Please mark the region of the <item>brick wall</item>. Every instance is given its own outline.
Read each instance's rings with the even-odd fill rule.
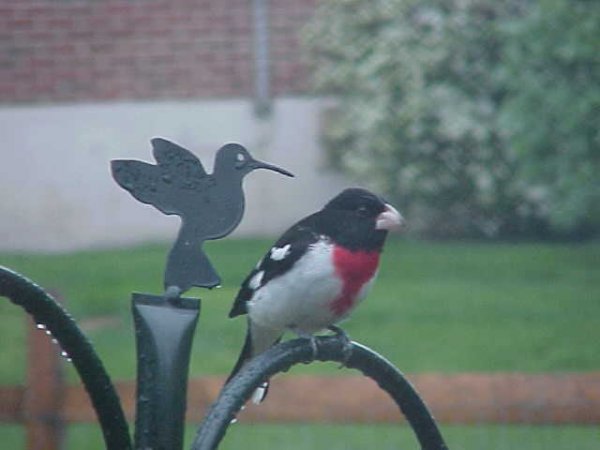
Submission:
[[[217,97],[247,97],[253,94],[252,0],[19,0],[0,4],[0,102],[9,103],[103,101],[118,99],[178,99]],[[269,2],[272,94],[276,95],[302,93],[307,87],[307,69],[303,63],[299,43],[299,31],[313,12],[316,0],[277,0]]]

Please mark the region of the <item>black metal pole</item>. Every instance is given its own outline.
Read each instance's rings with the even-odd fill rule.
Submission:
[[[117,183],[139,201],[152,205],[164,214],[181,216],[180,232],[167,260],[164,279],[165,297],[143,294],[133,294],[133,308],[138,358],[138,381],[135,446],[139,450],[180,450],[182,446],[185,414],[188,368],[193,333],[198,319],[200,306],[198,300],[180,298],[181,294],[194,286],[210,288],[219,285],[220,277],[203,251],[203,243],[207,240],[219,239],[232,232],[242,219],[244,208],[244,196],[242,182],[245,176],[256,169],[267,169],[289,176],[294,176],[285,169],[254,159],[242,145],[230,143],[220,148],[216,154],[213,173],[208,174],[199,159],[190,151],[166,139],[153,138],[152,151],[156,164],[133,160],[115,160],[111,162],[112,175]]]
[[[88,340],[68,313],[47,293],[40,287],[28,279],[9,269],[0,266],[0,294],[26,310],[40,327],[44,327],[51,334],[74,365],[89,395],[101,426],[107,450],[128,450],[132,448],[129,434],[128,425],[115,389],[103,365]]]
[[[134,293],[132,299],[138,363],[135,444],[136,450],[182,450],[183,443],[189,363],[193,334],[199,317],[200,300],[176,297],[172,298]]]
[[[217,447],[235,416],[257,387],[276,373],[287,371],[292,365],[303,362],[307,362],[313,358],[313,349],[307,339],[298,339],[278,344],[249,362],[223,389],[199,428],[191,450],[213,450]],[[365,375],[371,378],[392,397],[412,427],[423,450],[447,450],[447,447],[431,414],[417,392],[399,370],[379,354],[357,343],[352,343],[352,352],[350,358],[344,363],[347,367],[359,370]],[[317,353],[315,359],[322,361],[334,361],[343,362],[345,358],[344,347],[345,342],[341,337],[317,337]]]

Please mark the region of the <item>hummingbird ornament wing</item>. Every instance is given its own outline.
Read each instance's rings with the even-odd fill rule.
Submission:
[[[153,138],[152,141],[154,159],[158,161],[156,165],[136,160],[115,160],[111,162],[113,176],[119,185],[126,190],[135,198],[144,203],[152,205],[165,214],[170,215],[182,213],[182,202],[188,195],[205,189],[209,183],[209,178],[200,161],[194,154],[172,142],[161,138]]]
[[[124,189],[128,191],[133,197],[143,203],[153,205],[162,212],[169,215],[178,213],[175,209],[169,206],[169,202],[166,201],[168,191],[162,178],[159,168],[155,165],[135,160],[113,160],[111,163],[112,174],[117,183]]]
[[[153,155],[158,164],[162,175],[167,181],[171,181],[177,187],[191,188],[193,183],[202,180],[208,176],[200,160],[192,153],[186,149],[172,142],[162,138],[155,138],[151,140],[153,148]],[[172,179],[168,180],[169,176]]]

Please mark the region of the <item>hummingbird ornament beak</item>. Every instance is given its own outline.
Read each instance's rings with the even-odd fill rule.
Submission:
[[[259,169],[265,169],[277,172],[290,177],[294,177],[294,174],[284,169],[274,165],[261,161],[254,159],[250,160],[252,161],[248,161],[248,165],[252,170]]]

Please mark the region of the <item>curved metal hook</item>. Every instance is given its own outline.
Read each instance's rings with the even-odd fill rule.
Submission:
[[[127,422],[117,394],[109,376],[90,343],[71,317],[54,299],[40,287],[30,280],[7,268],[0,266],[0,296],[6,297],[13,303],[24,308],[34,319],[37,323],[45,325],[71,359],[89,395],[101,426],[107,450],[128,450],[132,448]]]
[[[313,348],[307,339],[296,339],[276,345],[251,361],[223,389],[199,428],[191,450],[212,450],[216,448],[224,436],[227,428],[243,405],[262,382],[279,372],[286,371],[293,365],[313,359]],[[362,345],[352,342],[352,353],[345,363],[346,367],[358,370],[378,383],[378,385],[392,397],[412,427],[423,450],[448,450],[446,445],[434,419],[417,392],[399,370],[382,356]],[[344,352],[345,341],[338,336],[316,337],[317,351],[315,359],[322,361],[331,361],[344,362],[347,356]]]

